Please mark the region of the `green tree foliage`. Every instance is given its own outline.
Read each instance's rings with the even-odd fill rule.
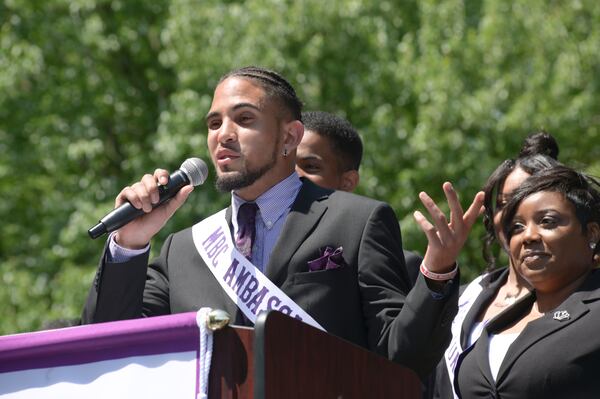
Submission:
[[[359,193],[391,202],[400,217],[406,247],[423,253],[427,241],[412,220],[412,211],[420,207],[416,194],[423,189],[442,202],[441,183],[452,180],[466,204],[501,160],[515,155],[525,135],[542,127],[558,137],[562,161],[600,174],[598,137],[600,122],[600,60],[596,51],[600,40],[600,3],[592,0],[476,0],[363,1],[355,0],[254,0],[250,1],[138,0],[5,0],[0,6],[0,214],[0,334],[44,328],[49,320],[78,317],[104,243],[88,239],[86,230],[111,208],[118,190],[159,166],[175,170],[187,156],[200,156],[207,160],[205,117],[216,81],[228,70],[253,63],[281,71],[296,86],[308,109],[321,109],[345,115],[359,129],[366,146]],[[186,226],[224,206],[229,198],[215,192],[210,181],[196,192],[152,244],[154,252],[170,231]],[[465,282],[485,268],[480,255],[482,228],[478,225],[460,259]]]

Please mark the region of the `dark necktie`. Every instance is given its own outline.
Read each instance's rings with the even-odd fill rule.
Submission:
[[[250,203],[248,202],[241,205],[238,211],[237,217],[238,225],[238,231],[235,243],[236,247],[246,258],[250,260],[252,255],[252,247],[255,236],[255,225],[256,213],[259,207],[254,203]]]

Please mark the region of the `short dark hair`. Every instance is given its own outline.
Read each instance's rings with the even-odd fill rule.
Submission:
[[[311,111],[302,113],[302,120],[307,131],[311,131],[329,139],[335,152],[339,154],[340,165],[344,171],[353,170],[358,170],[362,159],[363,147],[361,139],[358,133],[348,120],[336,115],[321,111]]]
[[[493,270],[496,266],[496,257],[492,248],[497,240],[494,223],[494,216],[498,210],[498,206],[497,201],[498,195],[502,190],[507,177],[515,170],[519,168],[531,175],[537,174],[541,171],[561,164],[557,160],[559,150],[558,145],[553,136],[544,131],[539,131],[531,134],[525,139],[520,150],[519,155],[516,159],[507,159],[500,164],[490,176],[483,188],[485,194],[484,205],[484,214],[483,218],[484,224],[486,230],[482,252],[485,259],[488,265],[488,270]]]
[[[508,241],[512,237],[511,225],[519,205],[526,198],[536,193],[545,191],[562,193],[567,201],[571,203],[575,209],[576,216],[582,227],[583,232],[587,232],[587,225],[592,222],[600,223],[600,184],[596,179],[563,165],[559,165],[552,168],[544,170],[530,177],[514,191],[512,196],[506,205],[502,219],[502,229]],[[600,252],[600,246],[596,246],[594,253]]]
[[[268,96],[275,98],[290,115],[295,120],[301,120],[301,114],[303,105],[301,101],[298,97],[295,90],[291,84],[277,72],[265,68],[253,66],[247,66],[228,72],[220,78],[219,83],[231,77],[238,77],[252,80],[260,85],[264,89]]]

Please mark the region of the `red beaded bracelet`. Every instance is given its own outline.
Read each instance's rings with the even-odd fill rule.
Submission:
[[[441,274],[430,271],[426,266],[424,262],[422,262],[420,268],[420,272],[426,277],[432,280],[439,281],[444,281],[452,279],[456,276],[458,271],[458,266],[456,262],[454,265],[454,267],[450,272]]]

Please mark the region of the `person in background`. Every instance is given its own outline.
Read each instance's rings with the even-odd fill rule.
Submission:
[[[320,186],[334,190],[353,192],[357,186],[360,180],[359,170],[363,154],[363,144],[360,136],[351,123],[342,117],[323,111],[309,111],[302,113],[302,120],[305,129],[303,138],[298,147],[296,158],[296,171],[299,175],[307,178]],[[408,274],[413,286],[418,276],[422,257],[413,251],[403,250]]]
[[[305,176],[315,183],[323,187],[350,192],[354,191],[359,182],[359,170],[363,153],[363,145],[359,134],[349,121],[333,114],[321,111],[302,112],[302,121],[306,130],[297,150],[296,170],[300,176]]]
[[[456,194],[448,183],[444,189],[451,206],[451,223],[436,213],[433,226],[426,227],[430,244],[424,257],[427,264],[412,290],[405,267],[400,230],[394,210],[385,203],[345,192],[326,189],[298,176],[295,171],[296,151],[304,132],[301,116],[302,104],[289,82],[276,72],[257,67],[245,67],[226,73],[218,83],[206,118],[208,149],[217,174],[216,187],[231,196],[231,206],[167,238],[157,259],[148,262],[150,242],[194,189],[188,185],[163,206],[152,208],[159,198],[159,185],[168,183],[168,171],[160,169],[121,191],[114,202],[116,207],[127,201],[146,213],[110,235],[82,316],[83,323],[98,322],[193,311],[203,307],[222,309],[233,315],[235,324],[251,325],[259,310],[267,307],[300,318],[333,334],[411,368],[421,376],[427,376],[438,362],[449,338],[449,320],[455,315],[458,290],[458,278],[455,258],[462,247],[483,203],[482,193],[477,194],[464,214]],[[422,199],[430,213],[436,211],[433,201],[423,193]],[[212,274],[224,258],[225,272]],[[445,239],[440,240],[434,232],[439,230]]]
[[[600,196],[598,181],[565,166],[556,166],[533,175],[514,190],[504,209],[501,219],[502,230],[514,269],[533,289],[487,323],[476,343],[465,350],[458,359],[456,392],[459,397],[467,399],[496,397],[507,398],[600,398],[600,380],[597,373],[600,368],[600,335],[597,330],[600,320],[600,272],[597,268],[600,236]]]
[[[553,137],[545,132],[539,132],[526,137],[517,159],[508,159],[501,163],[488,179],[484,187],[485,196],[484,209],[484,223],[486,230],[483,253],[488,265],[488,272],[471,282],[464,290],[459,300],[459,311],[453,322],[452,331],[452,340],[435,372],[435,382],[433,392],[433,398],[455,398],[453,386],[455,366],[460,353],[475,342],[487,322],[529,292],[529,285],[515,270],[514,266],[510,261],[508,267],[497,268],[497,260],[492,247],[499,244],[503,251],[507,251],[506,242],[502,234],[500,221],[504,206],[510,198],[513,191],[528,177],[546,169],[559,165],[557,159],[559,151],[558,145]]]

